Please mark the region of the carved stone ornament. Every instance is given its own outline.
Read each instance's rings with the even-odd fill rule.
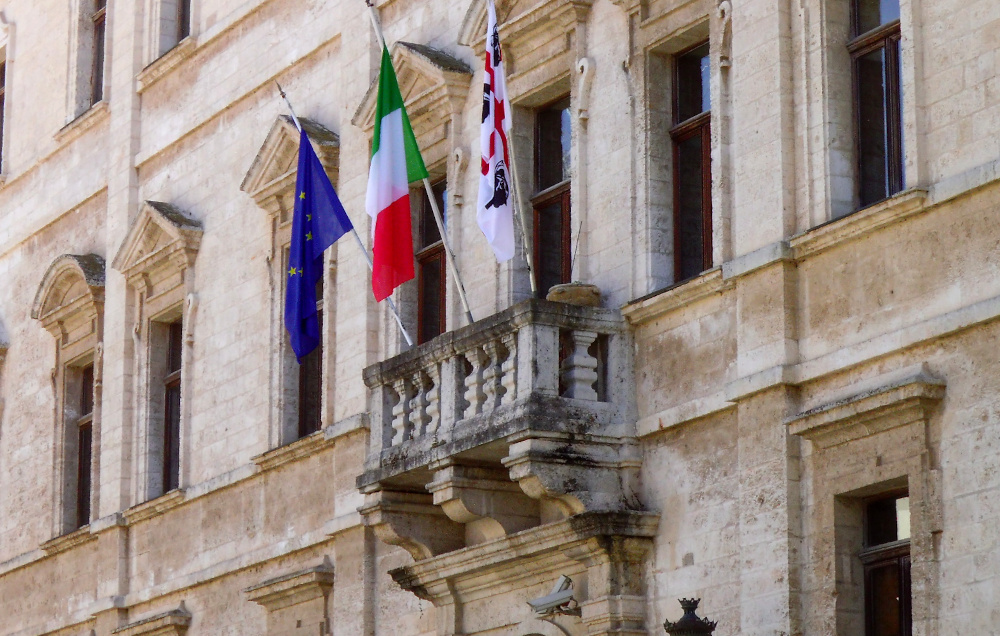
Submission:
[[[462,109],[468,96],[473,72],[469,65],[448,53],[429,46],[407,42],[396,42],[392,48],[391,53],[401,93],[412,128],[421,145],[427,163],[433,163],[433,158],[426,157],[428,148],[447,137],[448,123],[461,116]],[[379,80],[375,78],[352,119],[353,124],[367,132],[373,131]]]
[[[258,206],[277,216],[280,209],[279,196],[292,193],[296,177],[300,135],[290,116],[282,115],[275,120],[241,185],[241,191],[251,195]],[[338,173],[340,144],[338,135],[322,125],[310,119],[299,117],[299,123],[308,135],[319,158],[332,182],[336,184]]]
[[[183,283],[184,271],[192,267],[199,248],[203,232],[201,223],[193,219],[174,205],[153,201],[145,201],[142,206],[111,266],[125,275],[129,285],[144,292],[147,298],[158,295]]]
[[[664,621],[664,630],[671,636],[694,636],[708,634],[712,634],[718,624],[705,618],[701,618],[697,616],[696,611],[701,599],[678,599],[684,613],[683,617],[674,623],[668,620]]]
[[[59,257],[51,264],[44,276],[35,297],[31,312],[31,317],[42,322],[43,326],[59,339],[75,329],[76,323],[86,323],[79,325],[90,334],[93,328],[92,321],[102,315],[105,281],[105,261],[101,256],[93,254],[81,255],[66,255]]]
[[[568,28],[575,23],[584,19],[591,9],[594,0],[498,0],[496,4],[497,18],[505,44],[540,29]],[[458,40],[459,44],[472,47],[476,52],[484,48],[487,19],[486,2],[479,0],[472,0],[461,27]]]
[[[334,568],[327,560],[321,565],[268,580],[244,590],[248,599],[264,607],[271,612],[318,599],[325,599],[333,587],[334,579]]]
[[[154,615],[144,619],[130,623],[111,632],[117,636],[182,636],[187,633],[191,623],[192,616],[182,604],[176,609]]]

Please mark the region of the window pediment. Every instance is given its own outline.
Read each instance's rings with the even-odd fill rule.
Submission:
[[[290,194],[294,187],[297,168],[299,134],[290,116],[282,115],[276,119],[241,185],[241,190],[249,194],[260,207],[275,215],[281,210],[280,197],[284,194]],[[332,181],[336,182],[339,165],[340,144],[338,135],[319,123],[306,118],[299,118],[299,123],[308,134],[320,160]]]
[[[392,48],[392,58],[400,89],[415,136],[420,140],[423,151],[447,137],[447,127],[452,118],[460,116],[462,108],[468,97],[473,71],[466,63],[443,51],[424,45],[397,41]],[[377,76],[371,85],[351,122],[369,133],[373,130],[378,88]],[[431,159],[425,155],[425,160]]]
[[[179,274],[183,279],[183,272],[192,265],[199,249],[203,231],[200,223],[192,219],[174,205],[147,200],[142,206],[111,266],[125,275],[130,287],[145,288],[149,296],[162,293],[161,284]]]
[[[31,313],[31,317],[42,322],[43,326],[55,336],[65,336],[74,324],[79,323],[89,329],[93,329],[92,320],[100,315],[104,299],[105,273],[105,261],[101,256],[93,254],[81,255],[67,254],[59,257],[50,265],[36,294]]]
[[[509,45],[516,45],[522,40],[544,32],[551,38],[552,30],[564,31],[586,18],[593,4],[593,0],[497,0],[496,4],[497,16],[505,48]],[[479,0],[472,0],[460,30],[458,42],[479,52],[485,45],[485,32],[487,24],[487,10],[486,3]]]

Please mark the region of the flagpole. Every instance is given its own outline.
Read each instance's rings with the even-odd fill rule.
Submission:
[[[411,346],[414,344],[410,335],[404,326],[397,308],[391,297],[387,297],[386,299],[393,315],[408,345]],[[289,99],[278,82],[275,81],[281,96],[284,100],[292,116],[293,124],[301,135],[302,128],[294,109]],[[364,255],[370,271],[373,271],[373,261],[367,249],[352,224],[351,231],[355,240],[361,251]]]
[[[532,253],[533,245],[528,243],[528,232],[525,218],[523,212],[523,200],[520,179],[516,163],[513,145],[514,138],[511,136],[508,140],[510,148],[509,158],[510,162],[510,171],[514,187],[514,201],[517,213],[520,228],[522,236],[522,246],[526,262],[529,272],[529,280],[532,294],[536,296],[538,292]]]
[[[432,188],[429,178],[424,177],[423,183],[439,233],[443,243],[450,270],[464,308],[467,319],[470,325],[475,321],[467,297],[466,292],[444,225],[442,215]],[[375,6],[372,0],[365,0],[377,39],[382,49],[386,46],[384,36]]]

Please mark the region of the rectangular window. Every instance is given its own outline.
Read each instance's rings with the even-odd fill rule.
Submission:
[[[322,278],[316,284],[317,316],[319,322],[320,344],[304,358],[299,366],[298,427],[298,435],[300,439],[320,430],[322,423],[321,413],[322,393],[322,382],[324,349],[322,339],[324,317],[323,311],[324,286]]]
[[[4,151],[5,149],[3,144],[4,138],[6,88],[6,59],[0,60],[0,171],[2,171],[4,164]]]
[[[164,403],[163,450],[163,493],[179,488],[180,425],[181,419],[181,384],[183,340],[183,329],[181,320],[168,324],[167,365],[164,381],[165,398]]]
[[[80,397],[79,410],[80,416],[77,421],[77,476],[76,512],[75,527],[82,527],[90,523],[91,511],[93,418],[94,404],[94,368],[92,364],[83,368],[80,375]]]
[[[675,282],[686,280],[712,267],[712,230],[710,124],[711,117],[709,44],[705,42],[677,56],[675,60],[674,87],[674,125],[669,132],[673,141],[674,183],[674,254]]]
[[[418,289],[418,343],[424,343],[445,332],[446,328],[446,265],[444,247],[426,191],[422,190],[420,194],[420,204],[417,214],[417,241],[416,250]],[[447,182],[441,179],[431,187],[442,216],[442,222],[447,220]]]
[[[909,497],[904,493],[869,501],[865,506],[864,533],[864,548],[859,555],[864,569],[865,617],[866,636],[912,636],[910,557],[910,530]]]
[[[901,88],[900,47],[901,37],[898,0],[852,0],[852,39],[847,47],[851,57],[855,107],[855,136],[858,166],[857,195],[860,206],[865,207],[898,193],[903,187],[902,95]]]
[[[535,171],[536,193],[532,200],[534,215],[534,233],[533,237],[535,274],[540,297],[544,298],[551,286],[571,282],[572,268],[570,177],[571,171],[571,132],[570,99],[566,97],[536,112],[536,124]]]
[[[93,24],[93,53],[92,57],[93,63],[91,75],[91,93],[90,105],[98,104],[103,98],[105,54],[106,10],[107,0],[94,0],[94,10],[91,16],[91,20]]]
[[[178,42],[189,36],[191,32],[191,0],[177,0],[177,34],[176,38]]]

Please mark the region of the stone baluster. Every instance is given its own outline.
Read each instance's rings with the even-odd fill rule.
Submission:
[[[426,391],[426,399],[427,403],[425,411],[427,419],[425,434],[432,435],[436,433],[440,426],[440,394],[441,396],[440,381],[441,375],[437,363],[433,363],[426,370],[426,379],[428,382],[428,387]]]
[[[499,341],[492,340],[484,345],[487,361],[483,376],[484,392],[486,396],[485,403],[485,410],[491,411],[498,407],[502,393],[501,384],[501,346]]]
[[[596,341],[598,334],[592,331],[574,330],[570,332],[572,351],[563,362],[561,367],[562,375],[562,382],[565,387],[564,397],[595,401],[599,399],[595,386],[598,379],[598,361],[589,351],[590,346]]]
[[[503,390],[501,404],[506,405],[515,401],[517,397],[517,345],[518,333],[514,331],[504,335],[502,338],[503,345],[506,350],[506,355],[501,369],[502,373],[501,385]]]
[[[467,404],[463,417],[468,418],[482,413],[487,396],[484,391],[484,375],[488,362],[488,358],[482,348],[477,346],[466,352],[465,357],[473,368],[465,380],[465,400]]]
[[[392,446],[400,445],[411,437],[412,427],[410,420],[410,403],[411,397],[410,384],[408,380],[404,378],[399,378],[393,381],[393,388],[399,398],[392,411],[393,415],[392,425],[393,431]]]
[[[430,383],[429,378],[423,370],[419,370],[414,375],[412,380],[413,394],[411,401],[411,410],[412,438],[415,439],[425,435],[430,418],[427,412],[429,404],[428,396],[427,394],[430,389]]]

